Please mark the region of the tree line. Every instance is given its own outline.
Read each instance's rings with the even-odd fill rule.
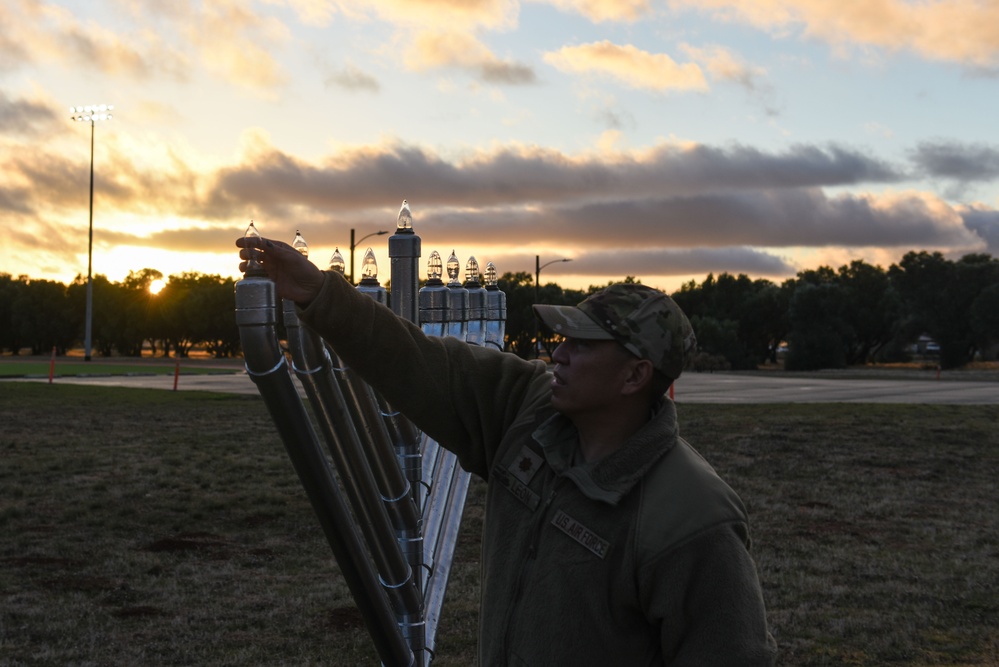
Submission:
[[[936,253],[912,251],[886,270],[858,259],[837,269],[826,267],[804,271],[778,285],[770,281],[725,273],[685,284],[671,296],[688,315],[699,340],[692,366],[696,370],[749,369],[778,361],[778,354],[786,344],[785,369],[806,370],[910,359],[912,343],[924,334],[939,344],[939,364],[946,369],[963,366],[977,358],[995,359],[999,342],[999,261],[986,254],[969,254],[955,261]],[[153,295],[148,287],[164,276],[154,269],[143,269],[116,283],[97,275],[93,284],[92,344],[96,355],[141,356],[143,348],[164,356],[186,357],[192,348],[199,347],[218,358],[240,354],[239,335],[234,316],[234,279],[194,272],[171,275],[161,291]],[[84,332],[86,280],[79,276],[70,284],[0,274],[0,349],[16,354],[27,348],[34,355],[66,351],[81,344]],[[507,349],[525,358],[551,353],[556,342],[537,330],[531,307],[536,302],[573,305],[604,286],[594,285],[585,290],[564,289],[554,282],[536,287],[531,272],[504,273],[498,285],[507,294]]]
[[[194,272],[171,275],[162,290],[154,295],[149,288],[152,283],[163,278],[162,273],[151,268],[130,273],[122,282],[112,282],[102,275],[94,276],[93,283],[92,343],[94,355],[141,357],[143,349],[150,349],[153,355],[184,357],[197,345],[216,357],[234,356],[240,352],[239,334],[234,315],[234,279]],[[15,354],[29,348],[32,355],[47,354],[53,350],[60,355],[83,344],[86,312],[86,278],[79,276],[69,285],[49,280],[34,280],[21,276],[15,279],[8,274],[0,274],[0,348]]]
[[[977,358],[996,359],[999,346],[999,261],[986,254],[969,254],[953,262],[938,252],[912,251],[886,270],[858,259],[838,269],[827,267],[804,271],[778,285],[768,280],[728,274],[708,275],[703,282],[690,281],[671,295],[688,316],[698,339],[698,350],[690,365],[697,370],[748,369],[775,362],[785,344],[784,367],[790,370],[812,370],[878,362],[899,362],[911,359],[913,343],[925,334],[939,345],[939,365],[944,368],[962,367]],[[499,286],[508,294],[508,345],[521,356],[531,356],[533,325],[531,305],[534,301],[533,275],[526,273],[506,274]],[[604,286],[592,286],[587,290],[565,290],[551,283],[540,287],[539,303],[574,304]],[[550,354],[552,342],[542,338],[541,346]]]

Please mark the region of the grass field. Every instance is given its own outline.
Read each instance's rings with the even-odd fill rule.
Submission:
[[[87,363],[80,357],[57,357],[53,366],[51,359],[38,356],[13,357],[9,355],[0,356],[0,378],[31,377],[49,377],[51,371],[55,378],[73,376],[148,375],[172,375],[179,369],[180,375],[237,372],[243,369],[243,360],[233,359],[212,360],[202,359],[148,358],[97,358]]]
[[[0,382],[0,665],[375,665],[378,659],[330,556],[330,551],[259,397]],[[999,466],[999,407],[855,405],[680,405],[681,430],[744,498],[752,516],[755,553],[782,665],[999,665],[999,529],[995,482]],[[473,482],[438,642],[437,666],[474,663],[479,542],[484,484]]]

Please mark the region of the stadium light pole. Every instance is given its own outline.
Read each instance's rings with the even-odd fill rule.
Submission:
[[[361,238],[355,244],[355,229],[351,227],[350,234],[350,280],[351,284],[356,284],[354,280],[355,254],[355,250],[358,245],[366,239],[372,236],[384,235],[390,233],[387,231],[379,231],[368,234]]]
[[[92,313],[93,309],[92,298],[92,257],[93,235],[93,207],[94,185],[94,141],[96,121],[112,120],[113,105],[102,104],[71,107],[71,119],[76,122],[90,122],[91,128],[90,174],[88,252],[88,269],[86,298],[85,349],[85,361],[91,361],[92,339]]]
[[[540,256],[536,255],[535,274],[535,295],[534,302],[536,305],[539,301],[539,282],[541,270],[552,264],[569,262],[573,259],[566,258],[558,259],[547,262],[544,265],[540,264]],[[535,356],[537,357],[539,353],[537,345],[540,330],[539,321],[535,314],[535,337],[534,346]]]

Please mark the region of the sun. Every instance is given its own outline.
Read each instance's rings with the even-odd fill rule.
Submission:
[[[166,282],[161,279],[154,279],[149,285],[148,289],[151,294],[155,295],[159,293],[165,286]]]

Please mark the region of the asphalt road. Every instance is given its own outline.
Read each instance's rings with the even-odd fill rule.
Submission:
[[[694,373],[682,375],[673,388],[676,402],[705,403],[890,403],[927,404],[999,404],[999,382],[956,380],[865,378],[847,377],[834,379],[799,377],[783,374],[772,376],[751,374]]]
[[[839,378],[800,377],[781,373],[687,373],[678,380],[674,389],[674,400],[679,403],[829,403],[988,404],[999,404],[999,380],[934,379],[934,375],[924,375],[912,379],[850,376]],[[227,393],[255,394],[257,390],[249,376],[242,372],[231,374],[201,375],[180,375],[176,389],[186,391],[209,391]],[[145,375],[138,376],[56,377],[55,383],[132,387],[174,390],[174,376]],[[9,380],[48,383],[48,378]]]

